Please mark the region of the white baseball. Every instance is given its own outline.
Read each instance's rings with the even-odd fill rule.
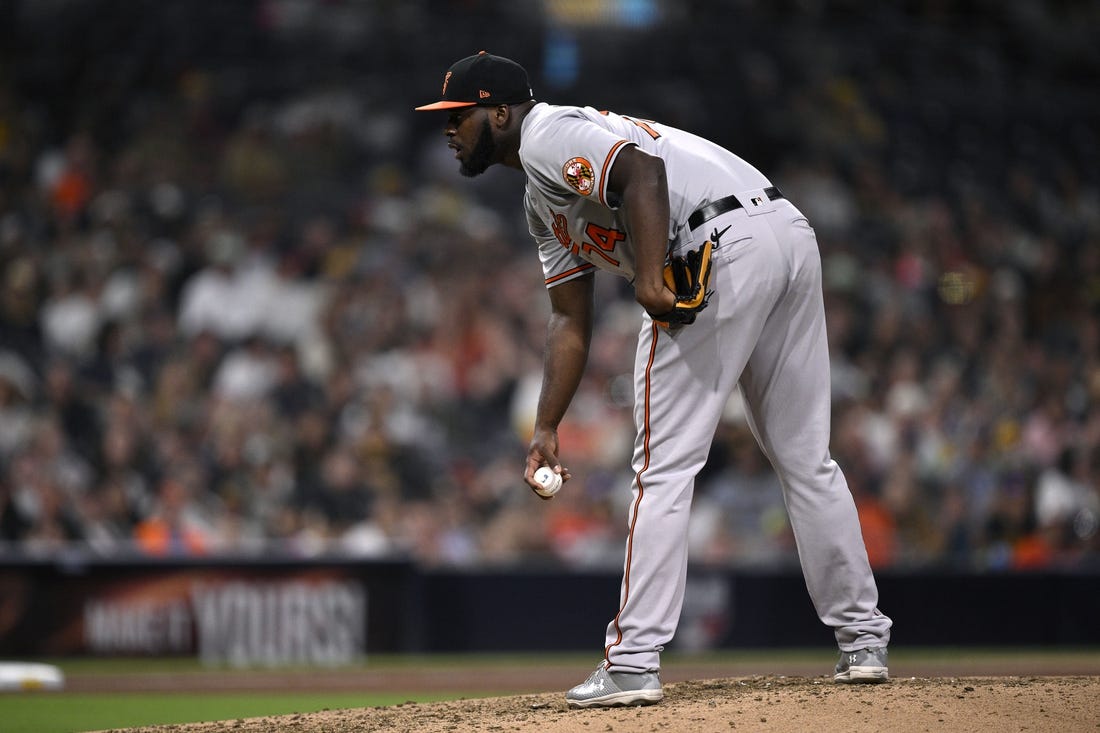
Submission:
[[[534,475],[535,481],[540,484],[541,488],[535,490],[542,497],[552,497],[558,492],[562,485],[562,480],[561,476],[548,467],[543,467],[538,468]]]

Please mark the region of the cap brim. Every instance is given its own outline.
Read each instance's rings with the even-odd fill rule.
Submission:
[[[476,102],[441,101],[440,101],[431,104],[415,107],[414,110],[417,111],[443,110],[463,107],[476,106]]]

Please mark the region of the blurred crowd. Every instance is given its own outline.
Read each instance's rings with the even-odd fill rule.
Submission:
[[[235,555],[410,557],[425,565],[478,566],[523,562],[611,568],[621,564],[630,482],[632,361],[641,316],[625,283],[598,277],[598,320],[590,367],[561,432],[561,457],[575,477],[553,501],[541,502],[521,480],[538,387],[548,298],[520,210],[522,178],[508,171],[462,180],[440,134],[442,120],[410,112],[436,93],[441,71],[484,39],[443,42],[420,53],[428,3],[378,4],[256,1],[214,11],[213,4],[135,3],[130,16],[115,19],[90,0],[8,6],[0,49],[0,557]],[[534,20],[494,50],[526,63],[540,100],[583,103],[649,116],[705,134],[758,164],[815,225],[822,248],[834,391],[833,451],[856,498],[872,563],[879,568],[1037,569],[1094,567],[1100,560],[1100,288],[1100,11],[1088,3],[912,4],[872,10],[845,2],[741,3],[708,12],[737,14],[739,23],[693,27],[668,3],[659,29],[620,28],[592,49],[586,26],[554,28],[586,53],[610,54],[581,79],[548,83],[547,28]],[[734,398],[697,485],[690,546],[696,562],[765,568],[798,563],[777,480],[753,441]],[[511,14],[491,2],[453,2],[469,24]]]

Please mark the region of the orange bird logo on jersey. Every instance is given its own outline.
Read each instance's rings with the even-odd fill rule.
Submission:
[[[590,162],[582,157],[574,157],[567,161],[563,167],[563,176],[566,183],[574,190],[582,196],[588,196],[593,192],[595,183],[594,171]]]

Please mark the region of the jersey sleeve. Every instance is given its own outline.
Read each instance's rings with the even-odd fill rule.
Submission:
[[[521,155],[530,180],[551,197],[576,196],[592,198],[611,209],[618,205],[608,199],[607,188],[610,171],[619,153],[632,142],[590,119],[579,115],[561,115],[538,131],[537,144],[524,146]]]

